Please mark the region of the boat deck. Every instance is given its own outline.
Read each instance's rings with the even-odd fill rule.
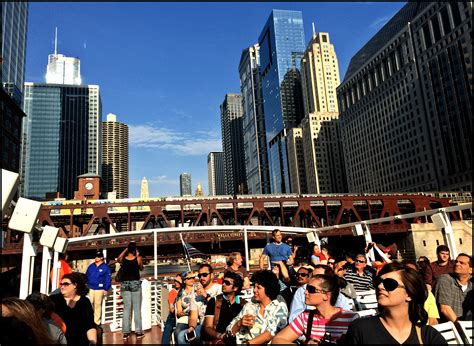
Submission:
[[[160,326],[152,326],[152,328],[144,331],[145,335],[144,338],[136,340],[135,333],[132,332],[127,340],[123,340],[122,337],[123,334],[121,330],[114,332],[104,331],[103,336],[103,345],[122,344],[152,344],[157,345],[161,344],[162,332]]]

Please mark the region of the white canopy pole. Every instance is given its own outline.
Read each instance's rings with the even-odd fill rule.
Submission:
[[[32,292],[32,288],[34,271],[34,263],[36,255],[36,249],[32,241],[33,233],[25,233],[23,239],[23,248],[22,261],[21,272],[20,287],[19,298],[24,299]]]
[[[157,280],[158,274],[158,269],[157,246],[158,246],[157,239],[157,231],[155,231],[153,232],[154,244],[154,279]]]
[[[52,259],[52,255],[51,250],[47,246],[43,246],[42,260],[41,281],[40,288],[40,292],[47,295],[50,293],[49,290],[49,282],[51,263]]]
[[[248,243],[248,239],[247,228],[245,227],[243,228],[244,232],[244,240],[245,250],[246,266],[246,270],[249,271],[249,261],[250,259],[249,254]]]

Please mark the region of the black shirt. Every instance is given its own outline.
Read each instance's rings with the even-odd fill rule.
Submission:
[[[65,299],[61,294],[50,295],[51,300],[55,303],[55,311],[63,320],[66,325],[66,331],[65,335],[68,343],[68,345],[89,345],[87,334],[88,330],[97,328],[94,322],[93,310],[89,299],[87,297],[81,296],[73,308],[67,306]]]
[[[216,331],[220,333],[225,333],[227,327],[230,323],[240,312],[242,308],[242,305],[236,301],[232,304],[221,294],[222,298],[222,302],[221,309],[219,315],[219,320],[216,326]],[[215,316],[215,298],[211,298],[207,304],[205,316]]]
[[[124,257],[121,262],[121,266],[123,269],[123,274],[122,281],[129,281],[140,280],[140,267],[139,265],[136,256],[133,260],[129,260],[125,257]]]
[[[385,327],[378,316],[371,317],[367,317],[354,320],[348,329],[347,336],[347,344],[352,345],[385,344],[399,345],[398,341],[392,337],[388,330]],[[447,342],[441,334],[431,326],[426,325],[421,327],[421,333],[423,344],[428,345],[447,345]],[[419,345],[418,339],[415,326],[413,325],[409,337],[401,344],[406,345]]]

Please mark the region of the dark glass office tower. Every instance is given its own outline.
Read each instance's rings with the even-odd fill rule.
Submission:
[[[46,194],[58,192],[66,198],[72,199],[77,186],[77,176],[87,173],[101,174],[97,169],[100,158],[95,147],[91,148],[91,142],[95,142],[95,137],[100,137],[100,123],[96,120],[101,119],[100,98],[97,103],[98,86],[80,86],[25,83],[25,112],[28,116],[25,120],[22,165],[22,196],[40,200],[46,198]]]
[[[288,164],[286,138],[288,130],[299,125],[304,114],[301,87],[300,62],[305,50],[305,45],[302,13],[297,11],[273,10],[261,33],[258,41],[260,48],[260,73],[262,77],[262,91],[264,102],[264,110],[271,188],[271,193],[285,193],[291,191]]]
[[[2,84],[7,92],[20,107],[22,104],[22,98],[25,68],[28,13],[28,2],[10,2],[6,1],[1,3],[2,43],[2,66],[1,71]]]
[[[184,173],[180,174],[180,195],[183,196],[192,196],[191,179],[191,174],[187,173]]]

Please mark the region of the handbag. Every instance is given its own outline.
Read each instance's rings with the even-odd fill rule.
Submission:
[[[123,278],[123,269],[124,268],[120,267],[115,276],[115,281],[120,282],[122,282]]]

